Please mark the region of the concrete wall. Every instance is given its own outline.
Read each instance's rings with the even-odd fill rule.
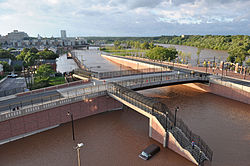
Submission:
[[[189,160],[195,164],[198,165],[197,161],[194,158],[190,153],[190,152],[182,148],[178,142],[170,132],[166,135],[166,131],[165,130],[158,120],[153,116],[150,119],[150,128],[152,128],[148,131],[150,131],[149,136],[153,139],[157,141],[162,144],[163,144],[164,147],[167,147],[185,158]]]
[[[186,84],[186,85],[203,91],[208,92],[224,97],[238,101],[248,104],[250,104],[250,91],[249,93],[246,89],[242,89],[231,86],[232,87],[227,87],[227,86],[216,83],[210,83],[209,85],[199,84]]]
[[[90,99],[79,102],[70,104],[38,112],[24,116],[16,118],[11,119],[6,121],[0,122],[0,140],[4,140],[12,137],[31,132],[41,129],[47,128],[53,126],[71,121],[70,117],[65,115],[70,111],[72,113],[75,120],[100,113],[116,109],[122,108],[122,104],[119,102],[108,96],[103,96]]]
[[[191,161],[197,165],[198,165],[197,161],[194,158],[190,153],[190,152],[182,148],[178,142],[172,134],[168,132],[168,142],[167,144],[169,149],[170,149],[179,154],[185,158]]]
[[[107,59],[113,62],[119,64],[123,64],[121,65],[126,66],[136,70],[151,68],[159,68],[161,67],[145,63],[135,61],[121,58],[117,57],[113,57],[102,54],[101,56],[102,56]]]

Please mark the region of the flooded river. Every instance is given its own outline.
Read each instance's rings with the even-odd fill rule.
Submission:
[[[228,55],[229,54],[225,51],[218,50],[206,49],[202,49],[200,53],[200,55],[199,59],[201,63],[205,60],[214,61],[214,57],[216,63],[220,63],[220,61],[225,61],[227,59]],[[187,54],[189,53],[191,56],[191,60],[189,60],[189,63],[193,64],[191,65],[196,65],[197,63],[197,52],[198,48],[196,47],[187,46],[181,45],[163,44],[158,44],[165,47],[174,47],[179,51],[181,51]]]
[[[130,69],[131,68],[127,67],[117,64],[111,62],[101,56],[101,52],[97,50],[92,49],[90,50],[74,50],[73,52],[84,65],[88,67],[87,68],[93,71],[98,72],[126,70]],[[62,73],[71,71],[78,68],[78,67],[74,61],[73,59],[67,59],[67,57],[65,53],[58,58],[57,59],[57,71]]]
[[[182,118],[193,132],[201,136],[214,152],[213,157],[213,166],[234,166],[238,165],[243,166],[249,166],[250,164],[250,105],[246,104],[212,94],[197,90],[184,85],[173,86],[144,90],[139,92],[147,96],[158,98],[162,102],[168,106],[173,111],[178,105],[180,109],[177,116]]]
[[[51,130],[0,146],[0,165],[3,166],[77,166],[77,156],[76,152],[73,148],[77,143],[82,142],[85,144],[80,151],[81,165],[84,166],[159,166],[195,166],[194,164],[170,150],[166,148],[161,147],[161,151],[148,161],[145,161],[138,157],[142,150],[152,143],[159,144],[148,137],[148,132],[149,120],[145,117],[134,111],[130,110],[107,112],[75,121],[75,133],[76,139],[75,144],[72,140],[71,129],[71,122]]]

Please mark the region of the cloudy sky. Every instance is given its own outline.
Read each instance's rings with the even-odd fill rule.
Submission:
[[[15,29],[27,32],[29,36],[36,36],[39,34],[44,37],[59,36],[61,28],[67,30],[67,36],[145,36],[168,35],[195,34],[219,34],[228,35],[245,34],[250,35],[250,0],[0,0],[0,34],[5,35]]]

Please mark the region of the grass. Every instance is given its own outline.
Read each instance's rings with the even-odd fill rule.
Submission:
[[[54,77],[50,78],[50,85],[53,86],[63,84],[65,83],[65,78],[63,77]]]
[[[147,51],[148,50],[138,49],[130,49],[132,50],[128,49],[122,49],[118,50],[113,47],[105,47],[102,51],[113,54],[114,55],[127,56],[134,55],[138,55],[142,53]]]

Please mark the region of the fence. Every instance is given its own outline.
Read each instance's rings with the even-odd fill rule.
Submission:
[[[196,145],[197,145],[210,161],[212,161],[213,152],[212,151],[201,137],[193,133],[183,121],[182,119],[177,118],[176,123],[176,127],[178,127],[185,135],[188,139],[190,143],[193,141],[194,141]],[[178,142],[182,142],[184,141],[180,141]],[[185,146],[184,144],[183,146]]]

